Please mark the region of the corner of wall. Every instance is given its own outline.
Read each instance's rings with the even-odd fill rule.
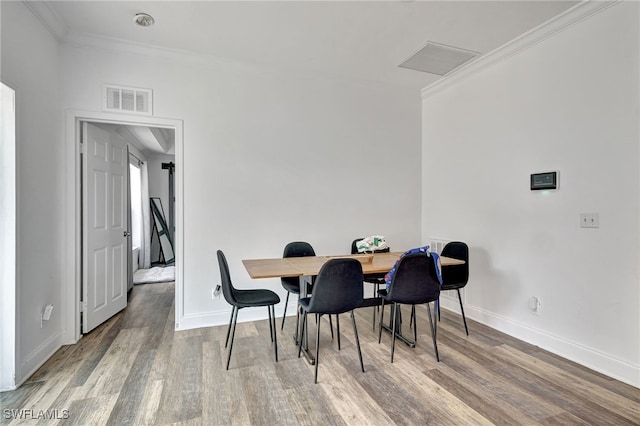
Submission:
[[[548,38],[553,36],[567,29],[583,20],[600,12],[620,2],[620,0],[611,1],[583,1],[559,15],[488,53],[482,55],[421,90],[423,99],[433,95],[484,69],[496,63],[500,62],[529,48]]]
[[[467,317],[504,333],[522,340],[577,363],[640,389],[640,365],[635,365],[581,344],[562,337],[527,325],[506,317],[487,311],[476,306],[465,304],[465,312]],[[443,304],[444,308],[454,310],[452,306]]]
[[[56,351],[62,347],[61,338],[61,333],[56,333],[43,342],[34,350],[23,359],[16,374],[15,384],[16,388],[20,386],[46,362]]]

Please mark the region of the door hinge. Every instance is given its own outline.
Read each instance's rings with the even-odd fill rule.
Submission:
[[[85,301],[81,301],[80,303],[80,307],[83,312],[87,310],[87,302]]]
[[[80,143],[80,154],[84,154],[84,144],[82,143]]]

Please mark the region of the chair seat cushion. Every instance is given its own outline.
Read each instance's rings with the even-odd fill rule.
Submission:
[[[310,297],[305,297],[307,298],[300,298],[298,302],[300,306],[303,310],[308,311],[309,307],[310,299]]]
[[[278,304],[280,300],[279,296],[273,291],[265,289],[257,289],[255,290],[236,290],[234,294],[237,301],[237,306],[240,308],[245,307],[266,306]]]
[[[462,288],[467,284],[465,283],[450,283],[446,284],[442,284],[441,286],[441,290],[454,290]]]
[[[382,297],[375,297],[371,298],[364,298],[363,301],[362,305],[359,307],[368,307],[377,306],[381,305],[382,301]]]
[[[300,289],[299,282],[294,284],[286,281],[282,280],[282,285],[287,291],[291,293],[298,294],[300,293]]]
[[[365,282],[373,284],[378,284],[383,285],[381,284],[386,284],[385,276],[384,272],[379,274],[368,274],[364,275],[363,280]]]

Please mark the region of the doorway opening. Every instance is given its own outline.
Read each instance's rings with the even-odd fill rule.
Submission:
[[[81,314],[85,309],[86,295],[82,295],[83,277],[87,275],[83,268],[85,248],[83,230],[86,224],[82,224],[83,208],[87,201],[81,185],[83,176],[87,174],[87,170],[83,170],[84,158],[81,146],[83,126],[87,123],[116,134],[127,141],[127,147],[125,167],[127,175],[141,174],[140,170],[146,167],[151,175],[156,160],[159,168],[158,174],[162,173],[161,162],[165,161],[168,149],[164,149],[157,160],[147,152],[144,143],[140,143],[140,134],[173,135],[174,146],[171,150],[171,158],[176,164],[176,249],[175,272],[176,325],[178,327],[183,314],[181,301],[183,293],[181,274],[182,256],[182,158],[182,121],[174,119],[162,119],[147,117],[132,116],[110,113],[70,111],[67,116],[67,125],[68,133],[73,139],[69,152],[75,166],[69,181],[74,183],[68,189],[75,201],[74,214],[70,221],[70,227],[75,230],[73,241],[68,244],[69,255],[74,261],[69,268],[69,275],[75,277],[74,282],[67,287],[65,299],[69,302],[68,328],[64,338],[71,343],[76,342],[81,337]],[[127,249],[127,263],[132,266],[136,261],[133,256],[133,241],[129,240],[131,244]],[[132,204],[132,208],[137,212],[144,203],[144,190],[133,189],[141,200],[137,207]],[[136,232],[129,225],[124,233],[136,233],[138,244],[144,237],[144,231]],[[137,217],[126,220],[139,231],[139,213],[130,212]],[[127,204],[131,203],[132,189],[128,184],[124,188],[127,194]],[[138,181],[142,187],[145,179],[142,175]],[[132,271],[128,276],[129,282],[132,275]]]
[[[16,132],[15,91],[4,83],[0,83],[0,134],[2,143],[0,145],[0,233],[1,237],[0,242],[0,379],[0,390],[10,390],[15,388],[16,357],[16,266],[17,222],[16,211],[17,207],[16,184]]]

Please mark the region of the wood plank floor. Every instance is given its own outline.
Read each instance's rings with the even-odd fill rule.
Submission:
[[[390,363],[390,336],[384,332],[381,345],[371,325],[371,308],[358,310],[356,317],[366,372],[361,373],[349,315],[341,315],[341,351],[331,337],[327,320],[321,320],[321,343],[318,385],[313,385],[313,367],[299,357],[292,338],[296,320],[288,318],[283,332],[278,331],[279,363],[274,362],[267,321],[238,324],[230,369],[225,371],[225,326],[174,332],[174,288],[173,283],[134,286],[127,309],[82,338],[78,344],[63,347],[17,391],[1,393],[2,424],[142,425],[165,424],[210,425],[444,425],[528,424],[563,425],[571,424],[622,425],[640,424],[640,390],[612,379],[470,320],[470,337],[465,335],[460,316],[444,311],[438,330],[439,364],[435,360],[425,307],[418,309],[418,345],[412,349],[397,341],[394,364]],[[40,414],[69,418],[32,420]],[[22,410],[23,419],[13,418],[8,410]]]

